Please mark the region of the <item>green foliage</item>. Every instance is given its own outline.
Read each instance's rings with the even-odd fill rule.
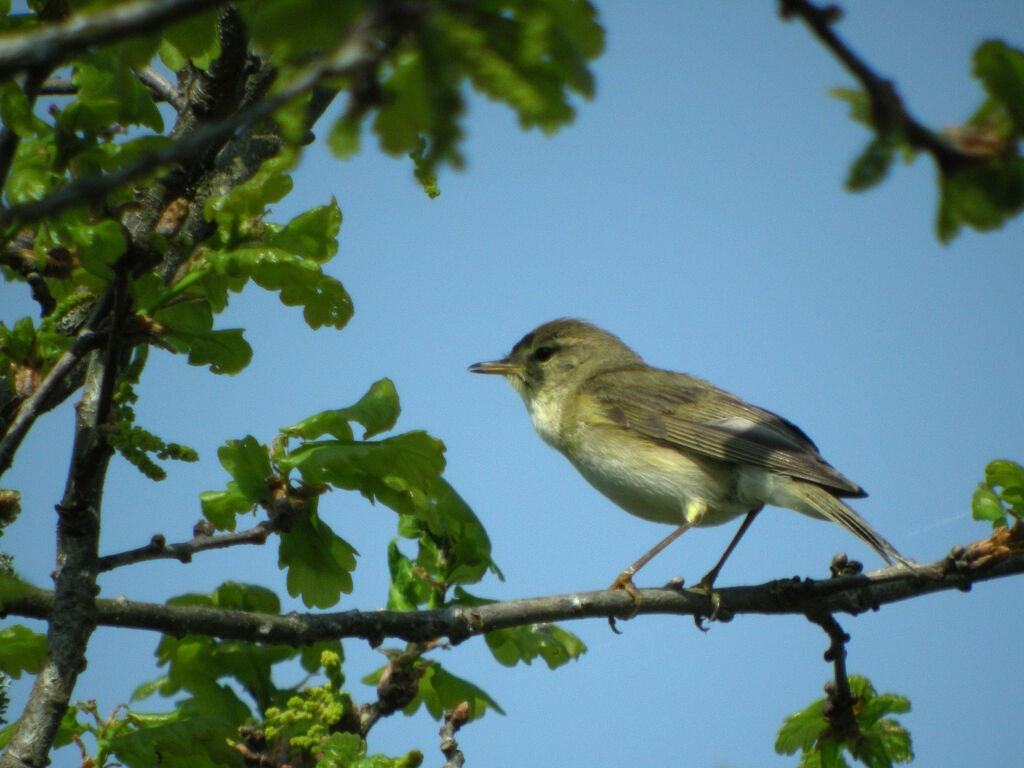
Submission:
[[[249,279],[265,289],[277,291],[283,304],[290,306],[304,306],[304,319],[314,330],[326,325],[341,330],[351,317],[353,311],[351,299],[340,282],[322,272],[322,265],[337,253],[337,235],[343,218],[336,201],[299,215],[283,226],[263,221],[264,206],[278,199],[291,189],[291,179],[282,172],[290,165],[290,158],[276,158],[267,162],[255,177],[226,195],[208,201],[205,214],[218,225],[218,232],[194,268],[201,274],[204,287],[216,307],[226,306],[226,291],[240,291]]]
[[[20,679],[22,672],[28,672],[33,675],[39,672],[46,657],[46,640],[44,635],[35,632],[21,625],[14,625],[0,631],[0,671],[14,679]]]
[[[989,40],[975,50],[973,72],[986,91],[987,99],[965,125],[945,130],[943,138],[960,157],[939,161],[939,201],[936,223],[938,239],[948,243],[965,225],[982,232],[997,228],[1024,209],[1024,161],[1019,156],[1019,143],[1024,134],[1024,53],[999,41]],[[876,185],[885,178],[898,151],[909,161],[917,155],[918,148],[910,144],[898,125],[883,124],[876,116],[869,97],[863,92],[847,89],[834,89],[831,95],[850,104],[850,118],[877,133],[852,165],[847,176],[846,188],[852,191],[862,191]]]
[[[314,440],[328,434],[340,440],[352,440],[354,436],[349,422],[356,422],[364,427],[364,440],[394,427],[400,412],[399,400],[393,383],[390,379],[384,378],[374,383],[366,394],[354,405],[343,408],[324,411],[281,430],[282,436],[300,438],[304,440]]]
[[[856,699],[853,708],[856,725],[855,733],[836,733],[833,723],[824,715],[826,699],[819,699],[802,712],[788,716],[779,732],[774,749],[779,754],[801,753],[800,768],[848,768],[843,753],[871,768],[891,768],[892,764],[909,762],[914,758],[909,734],[896,720],[883,717],[888,714],[907,713],[910,709],[909,699],[895,694],[878,694],[866,677],[849,676],[850,691]]]
[[[235,530],[235,516],[250,511],[254,506],[266,502],[271,494],[268,481],[272,474],[270,463],[266,448],[262,446],[251,436],[247,436],[242,440],[230,440],[218,450],[218,457],[222,465],[233,479],[228,483],[225,491],[211,491],[200,494],[201,507],[204,515],[219,530]]]
[[[469,702],[469,719],[477,719],[483,716],[489,707],[500,714],[505,714],[503,710],[492,697],[476,685],[448,672],[438,662],[427,662],[420,678],[417,695],[403,710],[408,715],[415,713],[422,704],[435,719],[442,719],[445,710],[452,709],[464,702]]]
[[[106,131],[112,124],[145,126],[157,132],[163,131],[163,120],[149,91],[135,77],[125,56],[116,55],[109,50],[80,57],[74,63],[72,82],[77,88],[77,98],[60,114],[57,124],[60,130],[72,133],[77,132],[90,136]]]
[[[1009,460],[994,460],[987,465],[985,472],[985,481],[979,485],[972,498],[972,512],[975,519],[989,521],[993,528],[1007,527],[1007,514],[1016,522],[1024,519],[1024,467],[1017,463]]]
[[[407,715],[412,715],[423,705],[433,718],[439,720],[443,717],[444,711],[452,709],[465,701],[469,704],[469,719],[477,719],[483,716],[489,708],[501,714],[505,714],[503,710],[492,697],[473,683],[456,676],[447,671],[437,662],[420,658],[414,665],[414,673],[418,678],[417,693],[402,711]],[[362,682],[375,685],[381,681],[387,666],[363,678]]]
[[[372,126],[385,153],[414,158],[416,177],[433,196],[437,194],[434,172],[439,164],[449,163],[459,168],[464,162],[456,146],[463,135],[459,122],[465,107],[464,88],[465,82],[488,97],[508,104],[517,112],[522,128],[538,127],[549,133],[573,119],[568,90],[590,98],[594,85],[587,63],[603,51],[603,34],[592,5],[584,0],[514,0],[503,3],[441,3],[434,13],[424,14],[391,58],[390,67],[380,83],[383,100]],[[360,111],[347,113],[334,124],[328,144],[337,155],[346,157],[358,148]]]
[[[423,763],[423,754],[414,749],[402,757],[392,758],[381,755],[367,756],[367,746],[365,740],[352,733],[337,733],[332,735],[318,747],[318,751],[321,756],[315,768],[417,768]]]
[[[189,635],[180,638],[164,635],[156,651],[158,663],[168,668],[164,677],[140,687],[132,698],[140,698],[156,693],[169,697],[184,691],[192,696],[183,704],[182,715],[243,725],[251,715],[249,708],[237,695],[235,686],[247,694],[261,714],[271,707],[283,704],[291,694],[289,689],[279,689],[272,680],[272,666],[298,658],[310,672],[318,668],[321,655],[330,651],[338,660],[342,658],[341,645],[336,642],[320,643],[303,651],[287,646],[258,644],[239,641],[221,640],[199,635]],[[227,582],[209,595],[189,594],[168,601],[169,605],[206,607],[229,610],[275,614],[280,612],[279,599],[270,591],[262,587]],[[221,683],[227,679],[234,687]]]
[[[269,707],[265,713],[264,729],[267,740],[276,742],[286,738],[291,748],[313,750],[333,731],[338,729],[343,720],[358,717],[349,693],[342,690],[344,676],[341,670],[341,656],[326,650],[321,656],[321,663],[328,680],[324,685],[305,689],[288,699],[282,707]]]
[[[350,594],[353,588],[351,573],[356,567],[356,551],[350,544],[336,534],[311,511],[309,516],[295,523],[289,531],[281,535],[278,565],[283,570],[287,570],[287,588],[290,596],[300,596],[307,607],[329,608],[338,603],[341,593]]]
[[[212,10],[188,18],[169,27],[164,31],[159,48],[160,59],[169,70],[176,72],[181,70],[190,62],[199,69],[208,70],[210,65],[220,54],[220,44],[216,29],[216,11]]]
[[[152,480],[159,481],[167,477],[166,471],[150,458],[150,454],[155,454],[158,459],[197,462],[199,457],[194,449],[175,443],[169,443],[135,424],[135,412],[131,406],[138,400],[134,388],[148,355],[148,347],[136,347],[134,360],[121,375],[117,391],[114,395],[110,420],[112,428],[107,434],[107,440],[124,458]]]

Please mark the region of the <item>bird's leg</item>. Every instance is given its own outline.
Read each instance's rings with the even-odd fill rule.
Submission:
[[[724,553],[716,564],[701,580],[697,586],[711,594],[714,583],[717,578],[719,573],[725,562],[763,507],[763,504],[748,512],[740,527],[727,547]]]
[[[670,534],[649,551],[622,572],[609,587],[609,590],[624,589],[630,597],[634,605],[634,610],[632,615],[624,618],[631,618],[635,613],[641,601],[640,593],[632,582],[632,576],[636,573],[654,557],[668,546],[693,525],[690,523],[685,523]]]

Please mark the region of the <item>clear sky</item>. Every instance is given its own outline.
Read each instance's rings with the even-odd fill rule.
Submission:
[[[236,300],[219,327],[245,326],[256,358],[240,376],[218,378],[156,350],[140,387],[139,424],[200,451],[201,464],[171,467],[171,480],[154,485],[118,459],[104,502],[104,553],[140,546],[155,532],[186,540],[199,513],[197,493],[225,485],[215,447],[250,433],[263,441],[307,414],[351,403],[382,375],[394,379],[404,406],[398,429],[426,429],[447,442],[448,478],[486,524],[505,583],[490,578],[475,590],[492,598],[515,598],[602,588],[669,529],[630,517],[592,489],[533,433],[519,398],[501,380],[468,375],[466,365],[502,356],[530,328],[561,315],[582,316],[620,335],[652,364],[697,374],[802,426],[834,466],[870,491],[855,507],[906,555],[928,562],[988,533],[969,517],[970,497],[989,459],[1024,460],[1023,351],[1024,220],[989,235],[966,232],[945,248],[934,237],[935,172],[927,157],[898,168],[880,188],[854,197],[841,189],[847,167],[869,136],[825,90],[853,82],[799,24],[780,22],[773,2],[676,3],[600,1],[608,51],[597,63],[597,98],[580,104],[577,121],[552,138],[520,131],[510,111],[479,98],[470,103],[465,172],[441,174],[442,196],[430,201],[412,181],[407,162],[383,157],[370,142],[356,159],[340,164],[314,145],[274,219],[282,221],[335,195],[344,213],[339,255],[328,268],[353,294],[357,314],[344,332],[308,331],[297,312],[264,295]],[[438,656],[448,669],[483,686],[508,711],[466,726],[457,736],[470,766],[587,765],[787,766],[797,758],[775,756],[771,747],[783,718],[819,697],[832,668],[822,661],[826,635],[803,619],[744,616],[701,635],[688,618],[641,617],[613,636],[603,620],[571,623],[590,651],[562,670],[500,668],[478,638]],[[840,622],[850,635],[848,669],[869,675],[878,689],[909,695],[914,710],[904,717],[921,766],[994,766],[1024,752],[1024,691],[1012,650],[1024,632],[1020,578],[918,599]],[[982,98],[969,74],[972,49],[989,37],[1024,46],[1024,4],[1017,0],[922,3],[859,0],[837,30],[881,73],[894,78],[913,113],[936,128],[964,121]],[[54,507],[63,489],[73,416],[68,406],[42,419],[3,485],[23,490],[25,513],[2,541],[24,576],[45,587],[53,564]],[[721,575],[720,587],[798,575],[824,577],[832,554],[844,550],[871,569],[883,565],[869,549],[838,527],[772,508],[759,518]],[[103,595],[158,601],[189,591],[209,592],[226,577],[267,585],[287,597],[273,548],[204,553],[191,564],[153,562],[103,576]],[[338,491],[321,506],[325,519],[361,552],[354,593],[337,607],[371,609],[386,601],[385,543],[394,535],[394,514]],[[154,677],[155,633],[99,630],[77,693],[110,712],[140,680]],[[649,565],[637,583],[654,587],[677,575],[693,583],[711,566],[736,528],[732,525],[689,533]],[[427,766],[441,764],[436,723],[422,713],[386,719],[371,732],[370,751],[425,750]],[[347,642],[348,676],[353,682],[383,662],[364,643]],[[19,286],[3,288],[0,318],[9,323],[34,308]],[[57,768],[79,764],[73,749],[55,753]],[[354,683],[357,700],[372,699],[373,689]]]

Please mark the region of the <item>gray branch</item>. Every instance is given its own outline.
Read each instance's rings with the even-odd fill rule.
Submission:
[[[705,591],[668,588],[640,590],[641,602],[636,607],[626,592],[605,590],[507,601],[478,606],[416,611],[351,611],[280,616],[198,607],[170,606],[136,602],[123,598],[96,600],[97,622],[102,625],[143,629],[176,635],[200,634],[222,638],[298,646],[331,639],[362,638],[375,645],[390,637],[420,643],[447,637],[453,644],[498,629],[548,622],[652,614],[709,617],[715,608]],[[1024,573],[1024,532],[1020,526],[1013,532],[958,549],[945,559],[913,569],[897,566],[865,574],[818,580],[794,578],[716,590],[719,620],[728,620],[738,614],[788,614],[815,617],[838,613],[854,615],[888,604],[940,591],[970,589],[972,583]],[[23,596],[5,602],[6,613],[42,619],[50,617],[54,596],[48,591],[32,588]]]

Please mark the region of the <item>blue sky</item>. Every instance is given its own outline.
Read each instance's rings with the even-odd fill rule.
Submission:
[[[466,171],[441,174],[442,196],[431,201],[413,184],[407,162],[382,156],[369,141],[358,157],[340,164],[314,145],[295,178],[295,192],[273,212],[277,221],[336,197],[344,213],[339,255],[328,268],[353,295],[357,314],[344,332],[308,331],[299,313],[266,296],[241,297],[220,320],[220,327],[245,326],[256,355],[239,376],[218,378],[156,351],[140,387],[139,422],[165,438],[191,444],[204,461],[172,468],[170,480],[155,485],[118,460],[104,502],[104,553],[142,545],[156,532],[185,540],[199,514],[197,493],[224,485],[215,447],[250,433],[263,440],[313,411],[350,404],[382,375],[394,379],[404,406],[398,429],[426,429],[447,443],[448,478],[485,522],[506,581],[486,581],[476,591],[498,599],[599,589],[669,530],[628,516],[597,493],[533,433],[519,398],[501,380],[468,375],[467,364],[501,356],[530,328],[558,316],[582,316],[620,335],[652,364],[699,375],[802,426],[835,466],[871,493],[854,507],[905,554],[926,562],[987,533],[969,514],[970,497],[990,458],[1024,459],[1020,328],[1024,327],[1024,222],[984,235],[966,232],[945,248],[934,237],[935,173],[927,157],[900,168],[878,189],[854,197],[841,189],[846,169],[869,137],[825,91],[853,83],[800,24],[780,22],[773,3],[599,2],[609,50],[596,64],[597,98],[580,104],[576,123],[551,138],[520,131],[510,111],[479,98],[469,108]],[[748,616],[699,634],[687,618],[641,617],[613,636],[603,620],[573,623],[591,650],[560,670],[499,668],[479,639],[438,655],[447,668],[482,685],[507,711],[467,726],[458,736],[469,765],[593,765],[786,766],[797,761],[771,751],[781,719],[819,697],[832,668],[821,660],[827,637],[804,619]],[[1024,627],[1016,579],[900,603],[840,623],[850,635],[849,670],[870,676],[877,689],[909,695],[914,710],[901,719],[913,735],[918,765],[993,765],[1024,749],[1019,720],[1024,690],[1008,662]],[[894,78],[914,115],[935,128],[959,123],[980,103],[981,89],[969,75],[971,51],[989,37],[1024,46],[1024,3],[957,0],[938,5],[860,0],[837,29],[881,73]],[[41,420],[3,485],[23,490],[25,513],[2,540],[23,575],[44,586],[53,567],[54,506],[63,488],[73,416],[69,406]],[[720,586],[798,575],[822,577],[837,550],[879,567],[878,557],[842,529],[772,508],[760,517],[722,573]],[[104,576],[103,595],[158,601],[189,591],[209,591],[227,577],[286,591],[273,549],[204,553],[192,564],[150,563]],[[386,602],[385,544],[394,534],[394,514],[339,491],[324,503],[323,514],[361,553],[354,593],[337,607],[372,609]],[[110,712],[141,679],[153,677],[154,634],[99,630],[77,693]],[[736,524],[689,533],[649,565],[637,582],[652,587],[680,575],[692,584],[715,562]],[[380,722],[370,736],[370,751],[426,750],[426,765],[439,764],[437,724],[422,714]],[[21,286],[5,286],[0,316],[7,323],[34,309]],[[382,663],[365,644],[348,642],[350,681]],[[54,765],[77,766],[75,751],[63,750]],[[374,695],[357,683],[357,699]]]

